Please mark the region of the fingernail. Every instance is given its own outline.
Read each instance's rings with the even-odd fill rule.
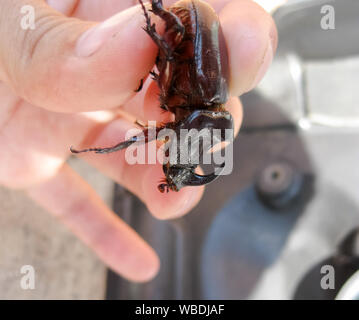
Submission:
[[[270,39],[265,53],[261,64],[258,70],[255,78],[253,82],[248,91],[249,91],[255,88],[259,83],[262,79],[269,67],[273,59],[274,54],[273,50],[272,39]]]
[[[77,56],[82,57],[89,57],[95,53],[110,39],[115,36],[119,32],[126,32],[126,29],[131,30],[128,25],[128,23],[138,23],[138,18],[140,15],[135,14],[140,10],[137,6],[128,9],[119,13],[115,15],[103,22],[89,29],[82,34],[79,38],[76,45],[76,52]]]

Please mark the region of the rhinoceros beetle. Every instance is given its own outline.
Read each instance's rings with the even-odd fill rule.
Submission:
[[[164,128],[173,129],[177,134],[182,129],[207,129],[211,132],[215,129],[221,129],[221,142],[226,141],[223,134],[226,129],[233,130],[233,120],[229,112],[224,109],[224,105],[228,99],[228,82],[229,74],[227,50],[218,17],[210,5],[200,0],[181,0],[177,2],[168,9],[163,8],[162,0],[152,0],[150,11],[165,22],[165,32],[161,35],[157,33],[155,25],[151,20],[142,0],[139,0],[143,10],[146,23],[144,29],[159,48],[155,63],[159,73],[149,72],[160,88],[159,100],[161,108],[174,114],[175,120],[156,128],[157,133]],[[220,174],[224,164],[218,166],[213,173],[206,175],[200,175],[194,172],[198,164],[190,162],[185,164],[168,161],[163,167],[165,178],[158,186],[159,192],[177,191],[186,186],[198,186],[207,184],[215,180]],[[73,153],[77,153],[93,151],[97,153],[109,153],[123,149],[140,140],[139,136],[135,136],[110,148],[92,148],[81,150],[70,149]],[[148,136],[148,128],[143,127],[144,143],[157,138]],[[201,154],[205,151],[202,144],[197,151]],[[181,151],[178,145],[178,157]],[[141,85],[137,91],[141,90],[143,79]]]

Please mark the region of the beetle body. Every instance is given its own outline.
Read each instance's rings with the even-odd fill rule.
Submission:
[[[182,0],[171,6],[170,11],[180,19],[184,29],[182,37],[179,31],[167,30],[163,36],[164,41],[171,44],[172,54],[172,59],[168,60],[163,50],[159,50],[157,65],[159,72],[159,83],[161,94],[160,98],[162,107],[176,114],[177,120],[181,120],[181,115],[175,113],[181,109],[216,109],[226,102],[228,98],[227,78],[228,74],[227,51],[217,15],[207,3],[199,0]]]
[[[157,33],[155,25],[151,21],[147,11],[141,0],[139,0],[142,6],[146,22],[144,29],[159,48],[156,63],[158,73],[150,72],[160,89],[160,107],[174,114],[176,120],[156,129],[168,128],[173,129],[178,137],[182,128],[188,130],[195,129],[199,130],[208,129],[210,133],[215,129],[228,129],[233,130],[233,121],[231,115],[223,108],[228,98],[228,80],[229,76],[227,50],[218,17],[211,6],[200,0],[181,0],[177,2],[167,10],[163,8],[162,0],[151,0],[151,11],[165,21],[165,32],[161,36]],[[158,187],[161,192],[172,190],[177,191],[186,186],[197,186],[206,184],[214,180],[218,177],[220,170],[209,175],[202,176],[194,173],[198,164],[190,161],[186,164],[170,161],[163,165],[165,179]],[[139,141],[139,137],[135,137],[110,148],[92,148],[79,151],[71,150],[76,153],[81,152],[94,151],[98,153],[108,153],[123,149],[135,142]],[[206,151],[202,144],[196,151],[201,154]],[[181,152],[181,141],[177,145],[177,157]],[[146,137],[144,142],[148,142],[147,129],[143,129]],[[224,134],[220,137],[224,141]]]

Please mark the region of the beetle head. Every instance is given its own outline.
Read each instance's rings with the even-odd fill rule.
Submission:
[[[179,191],[182,187],[189,186],[198,186],[207,184],[215,180],[221,173],[224,167],[224,163],[219,166],[217,164],[217,169],[212,173],[208,175],[200,175],[194,172],[199,163],[192,160],[197,159],[205,152],[210,152],[216,144],[226,142],[232,142],[227,140],[233,138],[233,120],[229,112],[223,111],[215,111],[198,109],[194,111],[177,124],[175,129],[177,142],[175,152],[176,162],[171,160],[166,164],[163,165],[163,169],[166,179],[157,187],[161,193],[170,191],[168,190]],[[201,136],[206,142],[191,144],[191,148],[181,148],[190,142],[196,141],[199,142]],[[180,133],[182,129],[186,129],[186,139],[180,141],[183,137]],[[220,129],[220,136],[215,138],[214,129]],[[187,161],[183,163],[180,158],[183,154],[187,155]],[[196,134],[191,133],[192,129],[196,129]],[[226,129],[230,130],[230,135],[226,134]],[[204,136],[200,133],[206,128]],[[190,135],[191,139],[187,139]]]

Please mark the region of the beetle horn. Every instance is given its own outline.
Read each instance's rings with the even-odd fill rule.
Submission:
[[[208,184],[213,181],[217,179],[223,170],[223,169],[225,165],[224,162],[219,168],[219,170],[217,170],[214,172],[208,175],[202,175],[196,174],[194,171],[193,173],[184,183],[183,181],[183,185],[188,186],[199,186],[203,185]]]

